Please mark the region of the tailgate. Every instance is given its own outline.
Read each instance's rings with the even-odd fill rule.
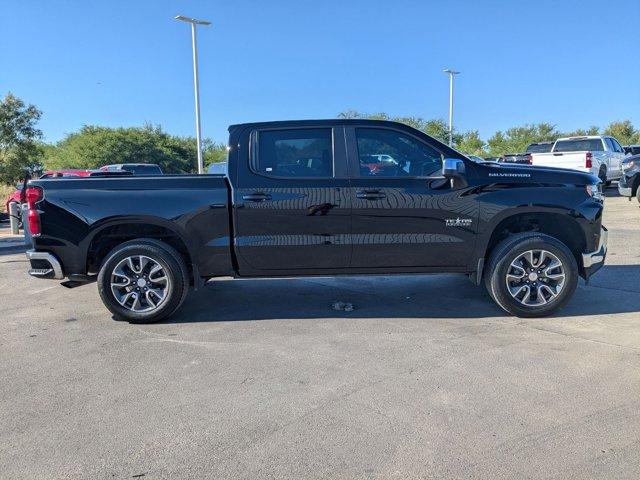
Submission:
[[[550,153],[532,154],[532,165],[550,167],[561,168],[584,171],[590,171],[585,165],[586,159],[586,152],[552,152]]]

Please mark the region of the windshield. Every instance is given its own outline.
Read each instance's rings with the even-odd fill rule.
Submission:
[[[557,141],[553,152],[562,152],[585,151],[603,151],[604,149],[601,139],[597,138],[591,139],[583,139],[565,140],[561,140]]]
[[[550,152],[553,145],[553,143],[547,143],[543,144],[530,144],[526,151],[528,153],[546,153]]]

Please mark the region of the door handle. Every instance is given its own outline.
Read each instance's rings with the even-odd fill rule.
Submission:
[[[377,200],[385,198],[387,195],[379,190],[357,190],[356,193],[356,198],[362,199],[373,200]]]
[[[267,200],[271,200],[272,196],[270,194],[259,192],[258,192],[250,194],[244,195],[243,194],[242,199],[246,201],[258,202],[262,202]]]

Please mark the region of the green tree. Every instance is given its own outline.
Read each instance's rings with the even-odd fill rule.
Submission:
[[[477,130],[465,132],[462,136],[462,140],[455,146],[458,150],[466,154],[477,155],[482,157],[486,155],[485,147],[486,143],[481,139]]]
[[[372,114],[361,113],[355,110],[347,110],[342,112],[338,116],[339,118],[356,119],[383,120],[393,121],[406,124],[431,136],[443,142],[448,144],[448,125],[443,119],[425,119],[421,117],[393,117],[383,112]],[[463,140],[463,135],[454,129],[452,137],[454,146]]]
[[[564,137],[567,136],[588,136],[599,135],[599,128],[596,126],[592,126],[587,129],[586,130],[581,128],[578,129],[570,132],[563,133],[560,135]]]
[[[203,146],[203,155],[205,168],[214,163],[227,162],[227,148],[226,144],[213,142],[209,140],[206,140]]]
[[[197,171],[196,143],[194,138],[173,136],[163,131],[160,126],[147,125],[142,127],[115,128],[96,126],[84,126],[77,132],[68,135],[53,148],[45,152],[44,164],[47,169],[76,168],[94,169],[107,164],[124,163],[156,163],[167,173],[189,173]]]
[[[27,105],[20,99],[8,92],[0,102],[0,183],[13,183],[23,178],[26,170],[33,171],[38,169],[42,153],[42,149],[38,141],[43,134],[36,126],[41,116],[41,112],[33,105]]]
[[[628,119],[623,121],[616,121],[611,123],[604,129],[603,134],[616,138],[621,145],[628,145],[640,143],[640,131],[635,129],[632,123]]]
[[[510,128],[504,132],[500,131],[496,132],[488,141],[489,152],[491,156],[498,156],[510,153],[519,153],[524,152],[530,143],[545,141],[552,141],[558,138],[560,134],[554,125],[547,123],[542,123],[535,125],[528,125]]]

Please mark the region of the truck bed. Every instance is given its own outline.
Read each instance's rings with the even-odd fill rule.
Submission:
[[[30,185],[43,187],[44,199],[40,207],[40,218],[43,234],[29,239],[33,248],[42,251],[54,251],[63,261],[68,274],[81,274],[87,271],[86,265],[77,263],[86,259],[88,250],[96,247],[92,240],[103,232],[116,235],[119,228],[125,225],[147,226],[151,236],[154,231],[171,230],[186,245],[200,276],[226,275],[232,271],[230,248],[229,197],[230,186],[224,175],[164,175],[109,178],[80,178],[32,180]],[[128,212],[126,218],[121,216],[124,211]]]

